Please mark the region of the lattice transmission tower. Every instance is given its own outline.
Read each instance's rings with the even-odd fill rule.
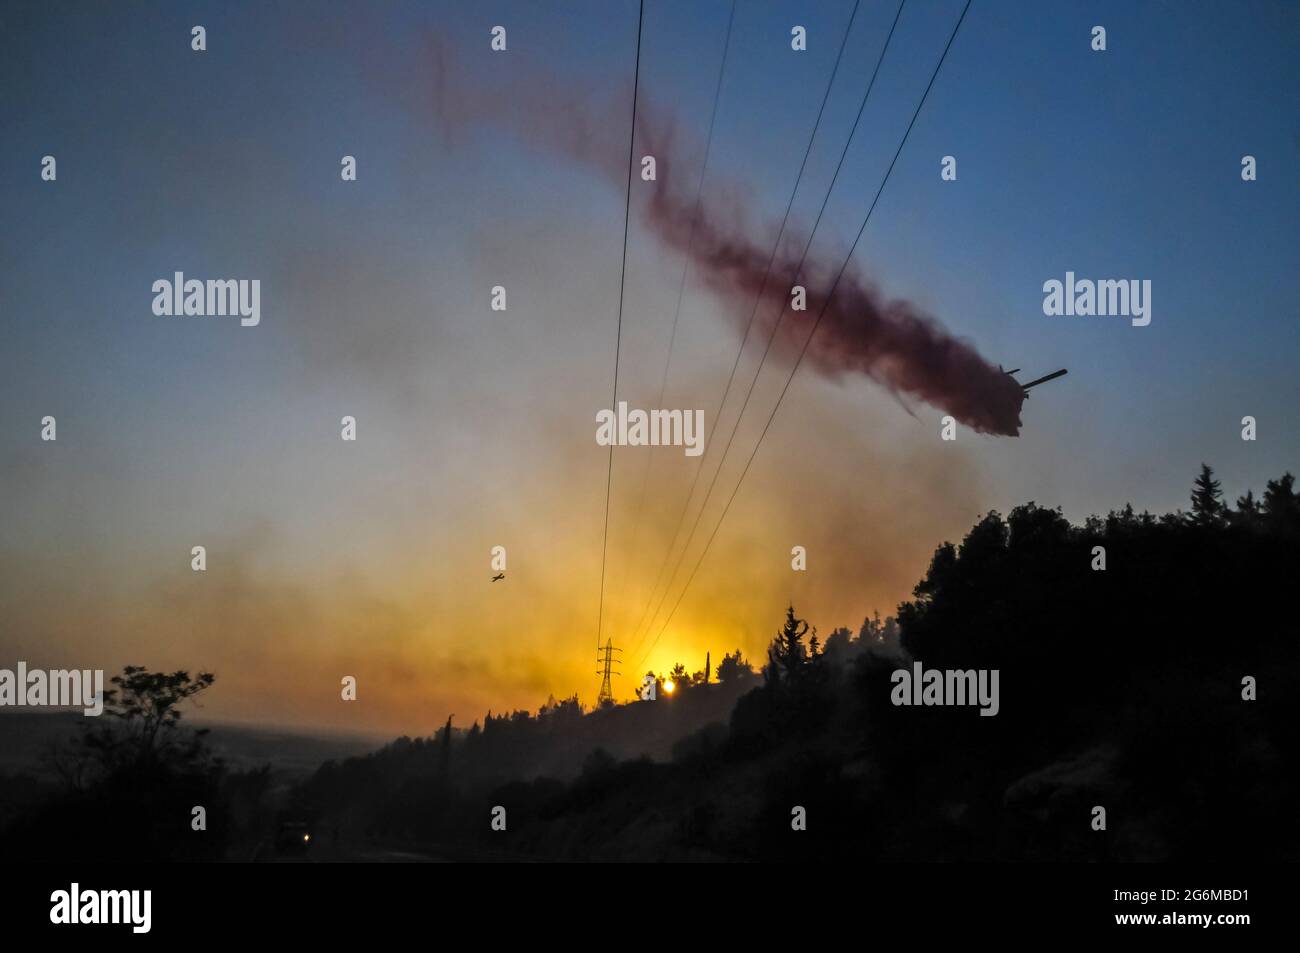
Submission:
[[[613,670],[613,666],[620,665],[622,660],[615,659],[613,653],[623,651],[612,646],[612,639],[608,639],[604,647],[598,650],[598,662],[602,664],[602,669],[598,670],[596,674],[602,674],[603,678],[597,701],[598,707],[613,703],[611,676],[621,675],[621,673]]]

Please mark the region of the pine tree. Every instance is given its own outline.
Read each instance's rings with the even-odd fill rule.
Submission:
[[[807,621],[796,618],[792,605],[787,608],[787,618],[782,630],[778,633],[769,650],[770,671],[775,680],[798,678],[805,660],[806,652],[802,638],[807,634],[809,627]]]
[[[1267,481],[1263,501],[1263,512],[1266,520],[1274,531],[1293,531],[1300,527],[1300,495],[1294,491],[1294,476],[1288,472],[1278,479]]]
[[[1202,526],[1217,526],[1223,524],[1225,516],[1225,507],[1219,482],[1213,478],[1213,469],[1202,462],[1200,475],[1196,479],[1191,496],[1192,508],[1191,520],[1194,524]]]
[[[1248,490],[1244,496],[1237,498],[1235,510],[1224,513],[1231,525],[1238,526],[1255,527],[1259,525],[1263,513],[1259,501],[1254,497],[1253,491]]]
[[[441,731],[438,764],[439,778],[445,782],[449,774],[450,764],[452,724],[453,715],[450,715]]]

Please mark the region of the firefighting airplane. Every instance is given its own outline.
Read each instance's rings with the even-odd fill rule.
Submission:
[[[1021,385],[1025,398],[1028,399],[1030,389],[1038,385],[1045,383],[1063,376],[1068,373],[1068,369],[1062,369]],[[1003,371],[1009,376],[1013,376],[1021,370],[1017,368],[1007,371]],[[1002,370],[1000,364],[998,369]]]

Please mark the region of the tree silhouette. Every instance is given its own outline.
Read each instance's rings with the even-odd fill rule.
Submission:
[[[809,629],[807,621],[796,618],[792,605],[787,607],[787,618],[782,630],[778,633],[768,652],[769,662],[768,670],[770,680],[778,682],[798,680],[808,655],[803,640]]]
[[[1255,498],[1252,490],[1248,490],[1244,496],[1238,498],[1236,502],[1236,510],[1228,514],[1229,522],[1235,525],[1256,527],[1262,518],[1262,508],[1259,502]]]
[[[199,730],[184,738],[177,737],[176,729],[183,715],[178,705],[208,689],[216,679],[211,673],[200,673],[196,678],[183,671],[168,673],[150,672],[141,666],[126,666],[121,675],[114,676],[109,682],[117,687],[104,691],[104,713],[116,721],[85,725],[78,757],[90,757],[107,773],[128,764],[164,761],[188,764],[202,759],[207,755],[202,743],[207,729]]]
[[[1216,526],[1224,524],[1226,512],[1219,481],[1214,479],[1212,468],[1202,462],[1200,473],[1195,482],[1191,497],[1192,507],[1191,522],[1203,526]]]
[[[109,857],[138,861],[214,860],[222,858],[232,819],[227,783],[232,777],[206,744],[207,730],[183,731],[181,704],[209,688],[216,679],[211,673],[151,672],[140,666],[129,666],[110,680],[114,688],[104,692],[104,715],[83,720],[81,736],[70,741],[60,756],[65,790],[44,802],[28,823],[9,827],[0,855],[104,860]],[[251,811],[265,786],[265,779],[249,774],[236,783],[241,802]],[[197,837],[187,822],[195,805],[206,807],[208,827]]]
[[[754,675],[753,667],[743,658],[740,648],[733,653],[726,654],[717,666],[716,673],[716,678],[719,683],[727,683]]]
[[[1276,532],[1293,535],[1300,531],[1300,498],[1294,491],[1294,476],[1287,471],[1280,479],[1267,481],[1263,502],[1264,516],[1270,527]]]
[[[683,663],[677,662],[672,669],[668,676],[668,680],[672,682],[676,690],[681,690],[685,689],[691,685],[691,677]]]
[[[439,779],[445,784],[449,776],[450,769],[452,726],[453,714],[449,714],[445,724],[439,733],[440,737],[438,765]]]

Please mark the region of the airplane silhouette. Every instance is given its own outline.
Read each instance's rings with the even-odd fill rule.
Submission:
[[[1052,373],[1021,385],[1026,400],[1029,396],[1028,390],[1033,387],[1068,374],[1068,369],[1061,369]],[[1013,376],[1021,370],[1017,368],[1007,371],[1002,371],[1009,376]],[[998,370],[1003,370],[1000,364]]]
[[[505,573],[503,572],[492,577],[492,582],[496,582],[505,578]]]

